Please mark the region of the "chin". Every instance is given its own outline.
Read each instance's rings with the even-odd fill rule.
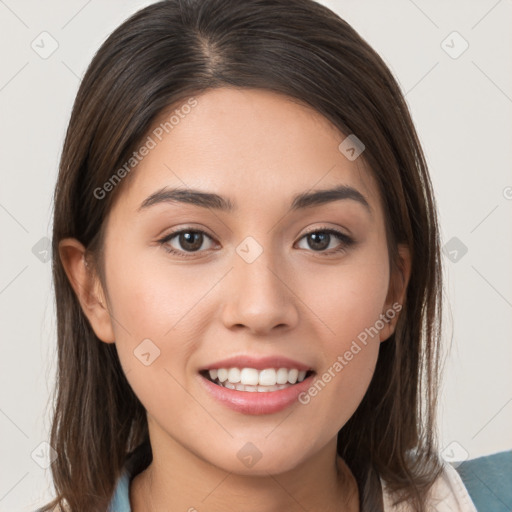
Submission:
[[[280,441],[281,448],[280,450],[272,446],[271,447],[267,440],[266,447],[258,448],[258,440],[253,443],[249,442],[241,444],[241,448],[235,448],[233,457],[233,451],[228,450],[217,457],[212,458],[210,452],[209,457],[209,462],[220,469],[232,473],[240,475],[261,476],[276,475],[292,470],[302,463],[304,458],[304,453],[298,448],[293,448],[289,446],[284,447],[284,441]]]

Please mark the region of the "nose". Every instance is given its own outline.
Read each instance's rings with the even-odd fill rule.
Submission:
[[[228,329],[239,328],[245,328],[252,333],[258,335],[268,335],[277,329],[281,332],[296,326],[299,318],[297,306],[298,297],[293,293],[293,275],[282,260],[272,256],[269,251],[264,250],[255,261],[249,263],[235,252],[233,258],[233,268],[229,274],[225,284],[223,299],[222,318],[224,324]]]

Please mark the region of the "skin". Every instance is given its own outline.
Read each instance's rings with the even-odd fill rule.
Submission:
[[[380,345],[393,333],[398,314],[306,405],[297,403],[275,414],[246,415],[219,404],[200,386],[199,367],[232,355],[281,355],[307,363],[320,375],[348,350],[360,332],[371,326],[396,302],[402,304],[410,273],[410,253],[400,245],[401,272],[390,276],[382,203],[374,180],[361,157],[351,162],[337,149],[344,136],[319,113],[284,96],[266,90],[223,88],[197,95],[198,105],[142,160],[124,186],[107,219],[104,256],[106,284],[84,266],[84,247],[75,239],[64,239],[60,245],[61,260],[95,333],[104,343],[115,343],[128,380],[147,412],[154,462],[131,481],[130,496],[133,511],[158,510],[243,511],[314,510],[358,510],[357,485],[349,469],[336,454],[336,435],[360,404],[373,375]],[[139,206],[151,194],[165,186],[195,188],[229,197],[238,207],[231,213],[177,203],[158,204],[138,211]],[[288,213],[292,195],[342,184],[354,187],[367,199],[371,214],[356,200],[344,199]],[[193,252],[176,237],[167,244],[191,258],[169,254],[157,241],[176,229],[206,230],[200,250]],[[317,250],[304,234],[328,228],[353,236],[356,243],[328,256],[324,255],[344,244],[332,235],[326,249]],[[160,349],[160,356],[148,367],[134,356],[134,350],[147,337]],[[254,238],[264,251],[253,263],[247,263],[235,250],[248,235]],[[254,443],[263,456],[251,469],[244,466],[236,454],[248,442]]]

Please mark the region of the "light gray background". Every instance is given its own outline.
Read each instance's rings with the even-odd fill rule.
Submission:
[[[417,0],[370,1],[340,0],[322,2],[343,16],[381,55],[401,84],[426,153],[440,209],[443,244],[456,237],[445,256],[448,300],[445,345],[447,349],[453,329],[453,345],[447,361],[440,416],[441,447],[447,460],[461,460],[512,448],[511,430],[512,418],[512,269],[512,143],[512,57],[512,0],[435,1]],[[65,130],[80,80],[94,53],[110,32],[134,11],[153,2],[130,0],[46,0],[0,0],[0,151],[0,257],[1,364],[0,427],[0,511],[33,510],[51,497],[50,470],[40,467],[48,464],[51,453],[47,445],[49,426],[47,401],[55,379],[55,326],[50,263],[44,260],[44,237],[51,237],[51,199]],[[50,51],[53,37],[59,46],[46,60],[31,47],[32,42],[39,52]],[[464,39],[470,47],[454,59],[464,47]],[[46,30],[52,37],[39,35]],[[468,253],[460,252],[463,243]]]

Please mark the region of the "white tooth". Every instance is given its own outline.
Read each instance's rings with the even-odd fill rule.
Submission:
[[[297,381],[298,373],[300,372],[296,369],[291,369],[288,374],[288,382],[292,384],[295,384]]]
[[[240,382],[245,385],[255,386],[258,385],[259,379],[259,374],[258,370],[251,368],[245,368],[241,369]]]
[[[276,372],[273,368],[269,368],[267,369],[261,370],[259,373],[259,384],[263,386],[272,386],[276,384]]]
[[[239,369],[234,367],[235,368],[230,368],[228,371],[228,379],[231,383],[235,384],[240,382],[240,373],[241,373]]]
[[[284,368],[279,368],[276,374],[276,380],[277,384],[284,384],[288,382],[288,369]]]
[[[258,392],[270,392],[277,391],[277,386],[275,385],[271,385],[273,386],[258,386]]]
[[[228,370],[224,368],[220,368],[217,372],[217,378],[218,378],[220,382],[225,382],[228,378]]]
[[[259,371],[253,368],[245,368],[241,369],[234,367],[229,369],[223,368],[209,370],[210,379],[214,380],[217,379],[226,388],[235,390],[250,392],[268,392],[283,389],[298,382],[302,382],[305,378],[307,372],[303,370],[282,368],[277,369],[269,368]]]
[[[248,385],[244,385],[240,383],[233,384],[228,381],[226,381],[220,385],[229,389],[231,389],[246,392],[271,392],[286,388],[292,384],[275,385],[271,386],[265,386],[257,385],[259,386]]]

